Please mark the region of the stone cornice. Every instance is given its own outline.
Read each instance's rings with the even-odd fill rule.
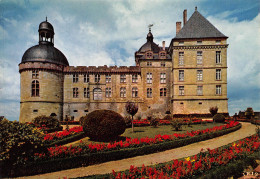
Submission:
[[[179,67],[171,68],[175,70],[177,69],[226,69],[229,68],[225,66],[221,66],[207,67],[202,66],[192,67],[186,67],[183,66]]]
[[[184,49],[187,50],[202,49],[220,49],[227,48],[228,46],[228,44],[224,45],[194,45],[184,46],[186,45],[180,46],[173,46],[173,49],[176,50]]]
[[[38,69],[36,70],[41,70],[46,71],[44,70],[51,71],[62,72],[64,67],[63,65],[59,65],[51,63],[34,62],[26,62],[24,63],[20,63],[19,66],[19,72],[21,73],[22,71],[29,70],[33,70]]]

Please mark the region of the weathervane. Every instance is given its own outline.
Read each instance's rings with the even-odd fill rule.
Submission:
[[[148,25],[149,31],[150,32],[151,32],[151,28],[153,25],[154,24],[150,24]]]

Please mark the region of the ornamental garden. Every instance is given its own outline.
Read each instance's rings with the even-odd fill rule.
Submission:
[[[136,119],[135,116],[138,110],[138,106],[133,103],[128,102],[124,108],[130,115],[124,118],[119,114],[113,111],[107,110],[97,110],[81,117],[78,124],[68,121],[63,122],[63,126],[55,117],[39,116],[34,119],[32,123],[22,123],[9,121],[6,119],[1,119],[0,132],[0,157],[1,177],[10,177],[27,176],[58,171],[96,164],[159,152],[175,148],[210,139],[230,133],[240,129],[242,125],[238,122],[231,118],[226,118],[222,115],[217,113],[217,107],[209,109],[213,117],[207,120],[198,118],[174,118],[170,114],[161,119],[155,116],[149,116],[148,119]],[[105,175],[87,176],[95,178],[213,178],[217,176],[221,178],[229,177],[233,176],[238,177],[242,175],[242,171],[250,165],[255,167],[257,165],[256,161],[259,157],[259,127],[256,127],[256,134],[249,137],[215,149],[203,149],[196,155],[181,159],[173,159],[168,162],[150,166],[141,166],[143,167],[129,166],[129,170],[117,172],[113,170],[111,173]]]

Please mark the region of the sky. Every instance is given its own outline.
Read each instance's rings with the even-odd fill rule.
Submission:
[[[30,47],[38,44],[38,28],[40,23],[48,17],[48,21],[54,26],[55,35],[54,40],[54,46],[63,52],[67,58],[71,66],[96,66],[109,65],[128,66],[135,65],[134,60],[134,54],[146,41],[146,36],[148,32],[148,24],[154,24],[152,31],[154,38],[154,42],[161,45],[162,41],[166,41],[166,46],[169,46],[171,39],[175,37],[176,33],[176,21],[182,21],[183,10],[187,9],[189,19],[197,6],[199,12],[205,17],[226,36],[228,36],[228,104],[230,116],[240,110],[244,110],[248,107],[253,107],[254,111],[260,111],[260,19],[260,0],[197,0],[111,0],[107,1],[103,0],[0,0],[0,116],[4,116],[10,120],[19,120],[20,104],[20,76],[18,66],[25,51]]]

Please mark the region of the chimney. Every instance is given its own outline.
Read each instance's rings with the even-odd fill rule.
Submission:
[[[162,41],[163,50],[165,50],[165,41]]]
[[[187,20],[187,10],[186,8],[183,12],[183,26],[186,24]]]
[[[178,34],[181,29],[181,22],[176,22],[176,36]]]

